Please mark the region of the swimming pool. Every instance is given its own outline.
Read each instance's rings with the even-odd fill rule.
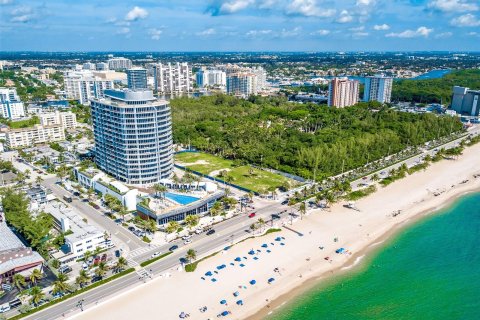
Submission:
[[[182,205],[186,205],[194,202],[200,199],[200,198],[195,197],[186,195],[168,192],[165,192],[165,197],[177,203]]]

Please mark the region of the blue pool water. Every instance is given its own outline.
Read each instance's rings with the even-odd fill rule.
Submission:
[[[177,203],[182,205],[186,205],[196,201],[200,199],[200,198],[195,197],[186,195],[168,192],[165,192],[165,197]]]

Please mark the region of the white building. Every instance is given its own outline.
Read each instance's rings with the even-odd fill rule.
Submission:
[[[158,63],[153,65],[154,83],[154,87],[157,92],[161,94],[168,94],[187,93],[193,91],[193,84],[191,80],[191,70],[190,66],[186,63],[170,63],[166,64]]]
[[[25,111],[23,103],[20,99],[15,88],[6,88],[2,87],[0,90],[0,116],[4,118],[12,119],[12,120],[21,118],[25,116]]]
[[[381,103],[389,103],[391,100],[391,95],[393,82],[393,78],[389,77],[385,77],[380,75],[381,76],[365,77],[364,101],[366,102],[373,101],[377,101]]]
[[[71,208],[61,202],[51,201],[42,209],[53,217],[55,227],[60,231],[64,233],[70,230],[70,234],[65,235],[65,243],[68,247],[69,251],[73,256],[70,258],[81,258],[86,251],[93,251],[98,247],[102,249],[107,248],[111,245],[111,241],[105,239],[105,231],[101,230],[95,226],[87,224],[80,215]]]
[[[104,90],[113,88],[113,81],[109,80],[103,79],[94,75],[92,72],[86,70],[82,71],[69,72],[64,75],[64,87],[65,93],[68,99],[73,99],[77,100],[82,104],[88,104],[89,99],[103,97]]]
[[[80,170],[80,168],[75,168],[75,172],[78,182],[84,187],[88,189],[92,188],[96,191],[99,192],[104,196],[109,194],[118,199],[126,207],[129,212],[136,209],[138,190],[134,188],[129,188],[120,182],[108,177],[107,175],[99,170],[91,168],[84,170]]]
[[[257,94],[258,90],[257,81],[257,76],[252,73],[234,73],[227,76],[227,93],[240,97],[244,98]]]
[[[109,69],[108,65],[109,64],[104,62],[100,62],[95,65],[95,69],[101,71],[105,71]]]
[[[359,82],[357,81],[350,80],[346,78],[334,78],[329,85],[328,106],[332,106],[336,107],[341,108],[354,105],[358,103],[359,91]]]
[[[251,72],[256,75],[257,79],[257,91],[259,92],[264,90],[267,86],[266,80],[267,74],[264,68],[260,66],[255,67],[251,68]]]
[[[115,57],[117,58],[112,58],[107,61],[108,65],[108,68],[111,70],[126,70],[132,68],[132,61],[129,59],[121,57]]]
[[[199,87],[226,87],[226,74],[224,71],[220,70],[212,70],[204,68],[203,68],[197,72],[196,77],[196,82]]]
[[[57,111],[49,113],[44,113],[37,115],[39,116],[40,124],[43,126],[57,125],[58,124],[62,125],[64,129],[76,128],[77,126],[76,115],[70,111],[66,112],[61,112],[57,110]]]
[[[10,148],[15,148],[26,147],[41,143],[48,143],[58,141],[65,140],[65,132],[63,126],[59,124],[46,126],[38,125],[28,128],[14,129],[10,129],[6,134],[6,145]]]
[[[83,70],[94,70],[96,69],[96,65],[94,63],[88,62],[86,63],[84,63],[83,66]]]

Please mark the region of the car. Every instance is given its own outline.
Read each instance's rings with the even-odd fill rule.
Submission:
[[[366,177],[361,178],[364,180],[367,180],[369,178],[365,176]]]
[[[185,235],[187,236],[183,236],[182,239],[183,240],[187,240],[192,238],[192,236],[190,235]]]
[[[257,213],[253,212],[249,214],[248,217],[251,218],[255,217],[257,215],[255,214]]]
[[[169,248],[169,251],[173,252],[174,251],[177,249],[178,249],[178,245],[173,245],[173,246]]]
[[[15,299],[9,302],[10,308],[15,308],[20,306],[21,304],[22,306],[22,302],[17,298],[18,299]]]
[[[66,265],[62,266],[58,269],[58,272],[62,274],[66,274],[72,271],[72,268],[70,266]]]
[[[9,303],[5,303],[1,305],[0,306],[0,313],[4,313],[9,311],[11,309]]]
[[[76,191],[75,192],[74,190],[73,195],[79,197],[80,196],[80,192]]]
[[[160,256],[160,252],[158,251],[156,252],[151,255],[151,258],[155,258],[159,256]]]
[[[115,219],[114,222],[118,224],[120,224],[124,221],[122,219],[118,218],[119,219]]]
[[[196,234],[200,234],[204,231],[201,229],[196,229],[195,232]]]
[[[186,245],[192,243],[192,240],[190,239],[188,239],[184,241],[185,246]]]
[[[121,255],[121,254],[120,250],[115,250],[115,257],[119,258]]]
[[[89,202],[89,199],[88,198],[84,198],[83,200],[82,198],[82,202]]]
[[[94,203],[93,205],[92,203],[92,207],[93,207],[98,210],[99,208],[100,210],[100,206]]]
[[[101,258],[98,256],[96,257],[95,258],[93,264],[96,265],[97,265],[101,262]]]
[[[102,280],[102,277],[100,276],[94,276],[93,278],[92,276],[91,283],[94,283]]]
[[[136,230],[133,226],[129,226],[128,229],[129,231],[134,232]]]
[[[87,263],[83,263],[82,265],[82,269],[86,271],[87,269],[88,271],[88,264]]]
[[[207,231],[206,235],[211,235],[215,233],[215,230],[213,229],[211,229]]]
[[[276,220],[280,219],[280,216],[277,214],[273,214],[271,215],[272,219],[272,220]]]
[[[289,200],[285,200],[281,202],[281,205],[287,205],[289,202]]]
[[[107,254],[103,254],[101,257],[101,261],[104,262],[107,260]]]

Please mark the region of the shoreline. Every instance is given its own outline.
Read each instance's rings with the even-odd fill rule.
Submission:
[[[361,250],[354,254],[342,264],[328,271],[326,271],[306,279],[301,283],[297,285],[287,292],[280,295],[269,302],[269,308],[265,309],[265,307],[254,313],[246,316],[245,320],[259,320],[266,319],[274,314],[277,314],[280,309],[289,303],[293,302],[302,295],[318,287],[324,287],[330,285],[333,280],[337,277],[342,277],[348,274],[360,273],[366,268],[368,268],[368,263],[373,259],[376,254],[384,249],[399,235],[407,229],[421,222],[428,217],[441,214],[444,209],[449,207],[463,197],[471,194],[480,193],[480,187],[472,187],[472,189],[453,194],[440,205],[424,210],[405,220],[397,222],[394,226],[378,237],[374,239],[366,246]]]
[[[438,213],[464,195],[480,190],[480,177],[472,177],[480,172],[479,162],[480,143],[465,150],[464,155],[455,160],[444,160],[433,164],[428,168],[408,176],[356,202],[357,211],[343,207],[341,202],[334,205],[328,210],[309,210],[306,216],[292,224],[287,223],[281,232],[247,240],[237,244],[231,249],[210,258],[199,264],[196,272],[188,273],[171,267],[168,278],[162,275],[122,295],[106,300],[100,305],[75,315],[75,319],[89,319],[89,316],[129,319],[133,317],[152,319],[156,310],[162,310],[162,318],[175,320],[181,312],[189,313],[192,319],[212,319],[226,310],[232,313],[225,319],[263,319],[300,295],[339,276],[361,270],[378,250],[382,250],[401,231],[427,217]],[[238,299],[231,296],[237,290],[244,303],[240,306],[234,302]],[[215,281],[203,276],[208,271],[215,271]],[[274,239],[280,235],[285,243],[280,245]],[[227,268],[217,271],[215,267],[226,263]],[[198,308],[208,305],[208,311],[201,313]],[[263,249],[252,255],[246,254],[253,249]],[[342,255],[336,253],[337,248],[346,248]],[[236,262],[241,256],[244,267]],[[218,303],[224,299],[228,300],[228,305]],[[266,281],[275,276],[275,283]],[[248,284],[252,280],[256,280],[256,284]]]

